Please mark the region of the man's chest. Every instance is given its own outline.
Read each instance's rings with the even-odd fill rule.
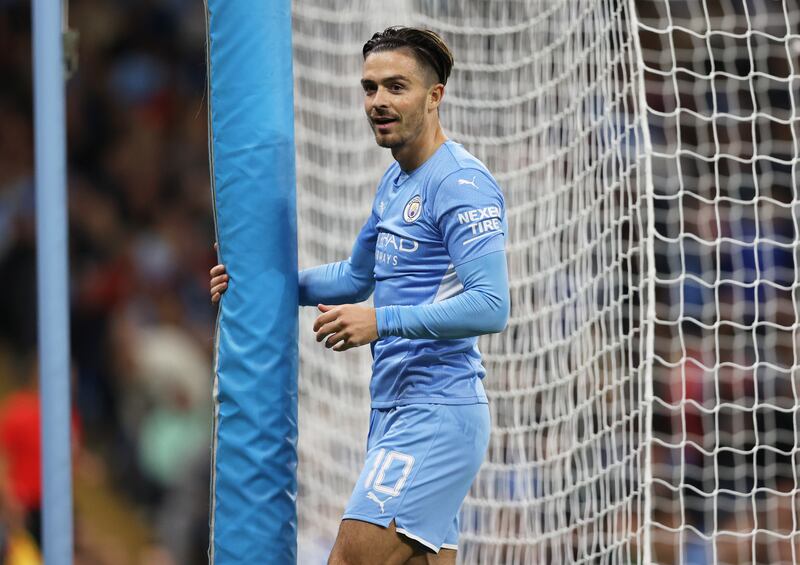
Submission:
[[[389,187],[381,192],[376,202],[376,209],[378,216],[376,250],[376,274],[383,274],[388,276],[395,271],[415,271],[436,265],[446,258],[441,236],[433,218],[431,205],[423,188],[419,183],[409,179],[399,187]]]

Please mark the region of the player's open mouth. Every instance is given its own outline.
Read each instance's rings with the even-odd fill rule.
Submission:
[[[383,133],[387,132],[391,128],[394,123],[398,121],[396,118],[386,117],[376,117],[371,119],[376,128],[379,132]]]

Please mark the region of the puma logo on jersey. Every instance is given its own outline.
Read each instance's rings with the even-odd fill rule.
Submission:
[[[375,502],[380,506],[380,510],[381,514],[385,513],[385,509],[384,507],[385,503],[389,501],[389,500],[394,497],[390,496],[386,498],[386,499],[382,501],[370,490],[367,494],[367,498]]]
[[[473,176],[472,180],[460,179],[457,181],[459,185],[471,185],[475,187],[477,189],[478,187],[475,181],[477,177]]]

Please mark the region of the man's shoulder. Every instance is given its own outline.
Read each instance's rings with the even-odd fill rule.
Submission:
[[[447,141],[446,147],[454,165],[458,169],[480,169],[489,171],[482,161],[476,157],[460,144],[453,141]]]
[[[448,141],[445,145],[445,150],[430,179],[430,183],[437,186],[447,179],[458,175],[458,173],[476,171],[486,176],[495,182],[487,167],[476,157],[469,152],[461,145],[452,141]]]
[[[375,202],[377,203],[383,196],[389,188],[393,181],[397,177],[400,172],[399,164],[396,161],[388,166],[377,185],[375,193]]]
[[[387,168],[383,174],[379,183],[379,187],[384,185],[398,175],[400,171],[400,167],[398,161],[393,161]]]
[[[477,188],[481,186],[493,193],[501,192],[496,180],[485,165],[476,157],[469,152],[462,146],[452,141],[448,141],[436,166],[427,181],[427,191],[431,201],[435,200],[438,193],[445,187],[452,186],[455,190],[465,185],[470,185]]]

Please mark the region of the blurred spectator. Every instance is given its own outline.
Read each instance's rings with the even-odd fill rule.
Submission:
[[[0,467],[6,473],[2,484],[9,490],[4,497],[6,511],[19,515],[26,528],[36,542],[40,544],[41,538],[42,468],[41,445],[40,407],[36,366],[31,355],[22,373],[25,380],[19,388],[7,396],[0,407]],[[79,426],[77,414],[73,414],[72,440],[77,449],[80,439]]]
[[[41,540],[42,474],[40,408],[35,360],[32,353],[18,359],[18,365],[10,382],[15,388],[0,404],[0,522],[2,534],[4,565],[37,565],[41,563],[38,550]],[[73,414],[73,424],[72,437],[75,448],[74,460],[78,462],[79,427],[77,414]]]
[[[212,262],[213,221],[208,175],[205,94],[205,24],[202,4],[181,0],[131,2],[95,0],[70,0],[70,25],[80,31],[80,67],[67,86],[69,226],[72,352],[76,374],[74,399],[82,419],[88,449],[99,456],[89,477],[128,497],[129,515],[145,515],[154,542],[145,554],[119,555],[97,538],[91,516],[101,510],[88,508],[77,536],[79,546],[95,547],[95,557],[82,556],[83,562],[125,564],[125,558],[186,564],[205,563],[210,402],[211,342],[214,313],[207,300],[207,271]],[[0,358],[18,358],[35,347],[36,325],[32,89],[30,3],[25,0],[3,0],[0,4],[0,173],[0,272],[14,274],[4,283],[4,300],[0,302]],[[9,396],[4,417],[8,428],[24,428],[31,437],[24,441],[33,454],[38,427],[21,425],[38,411],[32,388]],[[16,386],[0,372],[0,389]],[[181,516],[185,523],[177,528],[169,516]],[[25,503],[32,508],[38,504],[33,494]],[[14,479],[21,493],[26,482]],[[36,466],[39,459],[31,455],[29,465]],[[80,469],[75,480],[87,480]]]

